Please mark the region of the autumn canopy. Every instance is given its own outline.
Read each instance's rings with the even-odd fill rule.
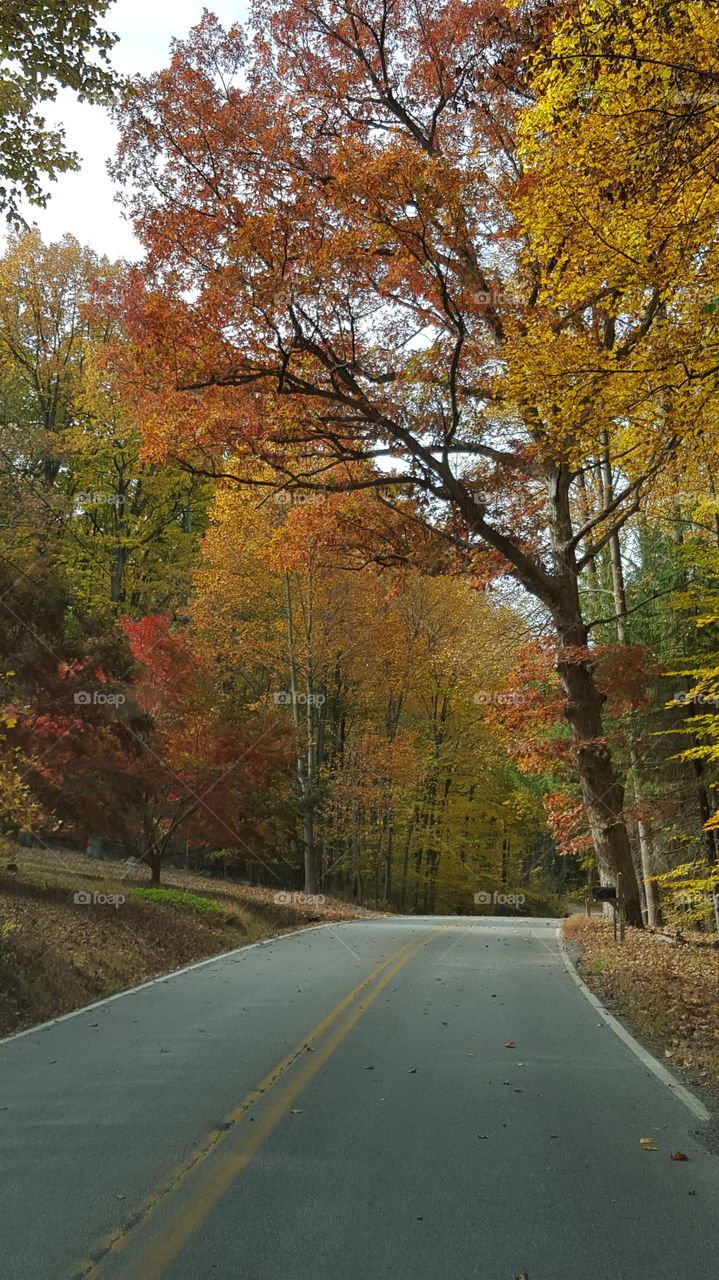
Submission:
[[[492,702],[483,722],[498,734],[514,770],[538,776],[557,847],[594,862],[605,884],[621,877],[630,921],[654,918],[652,826],[660,816],[657,796],[646,783],[652,735],[666,730],[641,719],[653,700],[666,708],[665,674],[713,678],[709,642],[701,662],[663,597],[687,604],[686,539],[698,538],[712,567],[719,516],[716,487],[717,139],[719,16],[706,6],[649,1],[503,4],[489,0],[268,0],[253,6],[250,23],[225,30],[211,12],[173,49],[169,67],[127,87],[116,113],[122,135],[114,172],[146,256],[137,268],[98,271],[85,311],[94,353],[83,365],[84,411],[133,428],[144,493],[168,512],[183,491],[182,536],[162,558],[173,584],[163,595],[134,569],[138,549],[115,547],[113,603],[136,615],[123,629],[136,660],[141,636],[168,618],[188,628],[203,688],[221,689],[211,735],[192,720],[198,689],[187,674],[183,714],[161,707],[157,723],[189,768],[193,728],[203,778],[239,748],[223,738],[239,683],[247,683],[242,711],[254,713],[279,680],[281,630],[294,736],[255,763],[259,775],[293,756],[306,885],[320,885],[330,852],[316,834],[335,802],[350,825],[368,813],[389,898],[394,853],[388,778],[408,775],[416,733],[446,747],[445,725],[435,697],[431,731],[413,724],[401,748],[397,707],[411,700],[408,670],[388,677],[386,716],[371,728],[395,762],[374,782],[357,760],[330,804],[325,787],[351,756],[343,696],[375,686],[376,653],[362,675],[331,656],[349,646],[336,612],[351,577],[360,615],[402,600],[398,645],[409,646],[417,599],[433,618],[438,589],[467,626],[482,626],[504,650],[493,671],[522,689],[522,701]],[[436,758],[403,818],[404,870],[411,864],[418,827],[436,827],[444,776]],[[702,842],[713,810],[700,766],[696,776]],[[256,617],[246,582],[254,573],[269,605]],[[85,423],[63,443],[81,455]],[[432,868],[434,834],[416,864]],[[467,751],[483,753],[465,724]],[[357,850],[336,854],[357,869]]]

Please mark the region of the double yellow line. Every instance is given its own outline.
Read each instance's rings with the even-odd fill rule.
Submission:
[[[111,1263],[159,1208],[192,1177],[230,1136],[238,1137],[229,1150],[219,1154],[188,1203],[167,1212],[140,1249],[135,1264],[122,1274],[129,1280],[162,1280],[169,1266],[235,1179],[245,1168],[285,1114],[373,1002],[409,960],[436,936],[451,926],[444,925],[434,929],[424,941],[406,944],[395,951],[355,988],[227,1115],[222,1125],[211,1132],[171,1174],[144,1201],[128,1225],[106,1237],[75,1274],[75,1280],[100,1280],[107,1263],[109,1276],[116,1272]],[[232,1131],[252,1107],[279,1083],[308,1048],[323,1041],[284,1085],[253,1124],[238,1136]]]

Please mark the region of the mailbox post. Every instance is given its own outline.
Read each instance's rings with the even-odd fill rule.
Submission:
[[[595,901],[611,904],[613,911],[613,931],[615,940],[619,935],[619,940],[623,942],[625,935],[624,905],[623,898],[621,872],[617,874],[617,887],[611,886],[597,886],[592,888],[592,895]]]

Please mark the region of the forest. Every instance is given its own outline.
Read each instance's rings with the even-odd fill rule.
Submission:
[[[83,92],[111,104],[121,137],[112,176],[145,253],[139,262],[107,261],[69,235],[51,244],[18,215],[18,194],[43,202],[42,176],[63,169],[58,143],[1,137],[0,201],[10,223],[0,262],[0,821],[6,860],[23,844],[94,850],[141,863],[154,886],[171,863],[273,889],[329,895],[392,912],[468,914],[519,895],[523,914],[556,914],[590,884],[621,885],[629,925],[679,921],[719,933],[719,239],[719,13],[710,5],[639,0],[547,3],[265,0],[228,30],[208,11],[155,75],[118,84],[91,76]],[[87,16],[108,5],[73,5]]]

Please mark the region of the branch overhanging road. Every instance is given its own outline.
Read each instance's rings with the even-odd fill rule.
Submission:
[[[719,1158],[711,1152],[711,1127],[700,1100],[669,1082],[619,1037],[573,979],[556,941],[556,921],[500,918],[385,918],[320,927],[230,953],[0,1043],[0,1125],[3,1131],[1,1276],[6,1280],[421,1280],[644,1280],[716,1274],[716,1206],[719,1201]]]

